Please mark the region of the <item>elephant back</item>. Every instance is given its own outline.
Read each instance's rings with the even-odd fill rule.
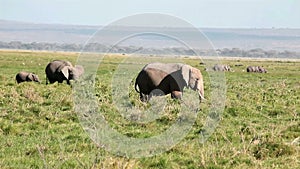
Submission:
[[[152,69],[159,70],[165,72],[166,74],[170,74],[177,71],[181,69],[184,64],[178,63],[163,63],[156,62],[148,64],[143,68],[143,70]]]
[[[22,71],[17,74],[15,80],[16,78],[17,83],[20,83],[26,81],[27,77],[29,73]]]
[[[57,70],[57,71],[61,72],[60,71],[66,66],[74,67],[73,66],[69,61],[60,60],[57,60],[53,61],[54,68],[57,64],[58,65]]]
[[[46,68],[46,74],[47,72],[50,73],[59,72],[66,66],[68,66],[73,67],[73,66],[69,61],[59,60],[54,60],[48,64]]]

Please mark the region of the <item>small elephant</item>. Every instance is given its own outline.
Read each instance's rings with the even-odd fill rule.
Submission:
[[[267,70],[264,68],[260,66],[249,66],[246,68],[247,72],[254,72],[263,73],[267,73]]]
[[[144,66],[144,67],[139,73],[136,79],[135,84],[135,89],[140,95],[140,100],[147,103],[153,95],[166,95],[170,93],[172,98],[180,99],[182,96],[184,87],[189,87],[194,90],[198,92],[200,101],[204,99],[204,93],[203,78],[200,70],[189,65],[178,63],[154,63],[150,63]],[[138,91],[137,86],[139,89]]]
[[[76,65],[75,68],[69,61],[59,60],[54,60],[47,65],[45,71],[47,79],[46,84],[48,84],[48,79],[50,83],[52,83],[56,82],[61,83],[65,80],[68,82],[66,83],[70,85],[70,80],[75,80],[79,78],[84,72],[84,68],[80,65]]]
[[[231,71],[231,69],[229,65],[224,65],[216,64],[215,66],[214,64],[213,70],[216,71]]]
[[[39,77],[38,79],[38,75],[36,75],[36,74],[23,71],[19,72],[16,76],[16,79],[17,83],[26,82],[26,81],[28,82],[32,81],[36,82],[40,82]]]

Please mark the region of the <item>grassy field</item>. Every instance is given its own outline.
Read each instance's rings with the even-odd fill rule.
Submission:
[[[226,98],[225,109],[217,128],[204,144],[199,143],[199,134],[203,127],[209,102],[200,103],[202,107],[192,128],[184,139],[171,149],[167,151],[152,157],[128,158],[112,154],[99,145],[95,144],[81,126],[77,115],[73,108],[72,88],[65,84],[58,84],[46,85],[44,70],[48,62],[54,59],[63,59],[68,60],[75,64],[78,54],[72,53],[15,51],[0,51],[0,168],[163,168],[296,168],[300,168],[300,143],[296,141],[300,136],[300,61],[273,61],[234,59],[225,59],[221,61],[225,64],[229,64],[235,72],[226,72]],[[112,127],[124,135],[137,138],[145,138],[154,136],[167,129],[176,119],[176,110],[172,109],[178,103],[169,100],[168,106],[169,110],[160,118],[148,124],[141,124],[126,120],[114,109],[111,93],[111,77],[123,56],[112,55],[104,58],[98,71],[99,75],[96,82],[95,89],[103,115]],[[43,83],[27,83],[15,84],[15,74],[22,70],[32,71],[39,75]],[[204,71],[204,65],[200,65],[199,60],[184,58],[185,62],[203,71],[206,94],[210,92],[208,73]],[[268,74],[252,73],[243,72],[247,65],[262,65],[268,70]],[[131,92],[133,104],[143,106],[139,101],[137,93]],[[209,93],[206,98],[210,100]]]

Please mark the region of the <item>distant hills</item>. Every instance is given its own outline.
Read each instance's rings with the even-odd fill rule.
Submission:
[[[93,51],[104,52],[108,50],[120,53],[130,53],[140,51],[141,53],[154,54],[159,54],[161,53],[182,55],[194,53],[180,43],[175,42],[174,40],[166,37],[153,35],[131,37],[122,41],[117,45],[108,43],[114,41],[109,39],[116,39],[123,34],[133,34],[143,29],[136,27],[127,27],[121,26],[117,28],[105,29],[101,26],[76,25],[42,24],[1,20],[0,21],[0,48],[5,49],[18,49],[41,50],[80,51],[84,48],[87,51]],[[257,55],[263,57],[293,57],[300,58],[298,54],[300,51],[300,29],[227,29],[205,28],[198,28],[213,44],[214,48],[203,48],[199,47],[200,54],[212,54],[217,50],[217,54],[228,55],[248,56]],[[196,42],[200,40],[192,36],[191,29],[179,28],[154,28],[150,30],[160,29],[166,34],[178,35],[183,36],[191,42]],[[90,41],[87,45],[86,42],[99,30],[101,34],[98,41]]]

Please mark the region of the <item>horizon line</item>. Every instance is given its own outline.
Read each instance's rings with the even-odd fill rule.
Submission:
[[[16,24],[22,24],[41,25],[49,25],[72,26],[80,26],[97,27],[99,28],[107,26],[107,25],[86,24],[68,23],[56,23],[38,22],[26,21],[14,20],[0,19],[0,23],[3,22],[16,22]],[[286,29],[300,29],[300,28],[292,27],[253,27],[215,27],[211,26],[213,27],[208,26],[202,27],[194,26],[196,27],[172,27],[174,26],[166,27],[156,26],[152,26],[150,27],[165,28],[188,28],[207,29],[254,29],[252,30],[258,29],[256,30],[262,29],[260,30],[267,29],[279,30]],[[113,26],[124,27],[144,27],[142,26],[138,26],[120,25],[115,25]]]

